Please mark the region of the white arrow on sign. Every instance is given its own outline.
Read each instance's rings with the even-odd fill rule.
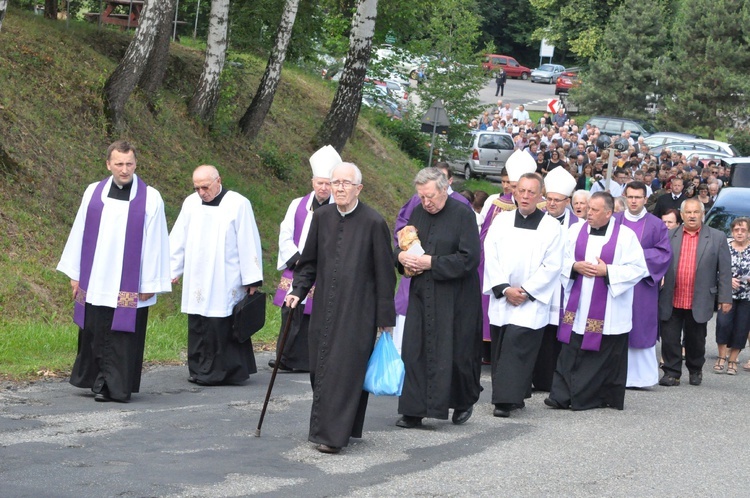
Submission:
[[[554,114],[554,113],[559,112],[558,111],[561,106],[561,102],[557,99],[548,99],[547,102],[547,107],[548,111]]]

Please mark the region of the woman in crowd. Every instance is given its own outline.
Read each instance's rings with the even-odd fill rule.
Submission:
[[[563,165],[563,163],[560,158],[560,154],[557,149],[553,149],[550,154],[550,158],[547,162],[545,170],[545,174],[549,172],[556,167]]]
[[[720,374],[725,372],[729,375],[737,375],[738,357],[747,340],[750,329],[750,256],[750,239],[748,235],[750,228],[750,218],[742,217],[733,220],[730,226],[732,235],[728,240],[732,263],[732,281],[733,299],[731,311],[717,314],[716,338],[718,349],[718,358],[713,368],[715,373]],[[750,361],[742,367],[746,370],[750,370]]]
[[[576,190],[583,190],[590,191],[593,180],[593,166],[589,163],[584,166],[582,172],[577,181]]]
[[[541,151],[537,153],[537,158],[536,162],[537,166],[535,172],[541,175],[546,175],[547,171],[546,166],[547,168],[547,161],[545,158],[545,152]]]
[[[712,207],[714,202],[709,195],[709,190],[707,184],[700,184],[697,188],[697,198],[703,203],[704,207],[704,212],[708,212],[708,210]]]
[[[661,218],[665,224],[668,230],[670,230],[680,225],[681,221],[679,213],[676,209],[670,209],[664,213]]]

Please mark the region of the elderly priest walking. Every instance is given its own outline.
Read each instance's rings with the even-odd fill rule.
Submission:
[[[170,234],[171,256],[171,270],[174,284],[183,275],[182,312],[188,314],[188,356],[189,382],[205,385],[238,384],[257,371],[252,345],[249,340],[241,343],[233,336],[233,307],[246,293],[253,294],[263,282],[260,239],[251,205],[248,199],[238,193],[224,189],[218,171],[214,166],[202,165],[194,171],[192,179],[195,192],[186,198]]]
[[[156,294],[171,291],[169,275],[169,247],[163,201],[159,193],[134,174],[137,160],[135,147],[125,141],[116,141],[108,148],[106,166],[113,175],[88,186],[57,269],[70,277],[75,303],[74,321],[79,326],[78,351],[69,382],[77,387],[91,388],[97,401],[129,401],[131,393],[139,391],[149,305],[156,304]]]
[[[315,283],[316,289],[309,328],[310,368],[313,397],[308,439],[323,453],[337,453],[348,444],[350,437],[361,438],[368,399],[368,394],[363,388],[367,365],[378,331],[391,329],[395,323],[394,289],[395,279],[389,229],[382,216],[357,198],[363,188],[361,171],[353,163],[341,163],[331,171],[331,182],[335,204],[324,206],[314,211],[306,243],[295,268],[292,292],[284,298],[287,305],[294,310]]]
[[[628,334],[632,327],[633,288],[648,272],[643,250],[636,235],[630,228],[612,220],[615,199],[607,192],[598,192],[591,195],[587,217],[588,223],[581,222],[570,228],[566,244],[561,279],[565,289],[564,311],[559,324],[558,337],[563,344],[558,360],[549,397],[543,402],[550,407],[580,410],[603,407],[623,409],[627,374]]]

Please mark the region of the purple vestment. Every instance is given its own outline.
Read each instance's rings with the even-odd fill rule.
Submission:
[[[658,311],[658,302],[660,282],[666,273],[671,263],[672,251],[668,236],[668,231],[664,223],[655,216],[649,213],[638,221],[634,222],[627,220],[622,213],[617,213],[614,218],[634,231],[644,251],[645,258],[649,272],[649,276],[641,280],[634,288],[633,302],[632,329],[629,335],[629,347],[643,349],[652,347],[656,344],[659,326]]]

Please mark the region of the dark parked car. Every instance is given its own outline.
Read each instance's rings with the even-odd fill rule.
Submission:
[[[730,177],[729,184],[733,187],[750,187],[750,157],[732,157],[728,158],[724,158],[721,162],[724,167],[730,171]]]
[[[706,215],[706,224],[711,227],[723,231],[729,238],[731,234],[730,224],[736,217],[750,217],[750,188],[744,187],[728,187],[721,190],[717,199],[712,207]],[[750,168],[747,172],[750,181]]]
[[[631,130],[631,138],[636,139],[641,135],[646,137],[658,132],[654,125],[647,121],[620,117],[600,116],[594,116],[588,120],[586,124],[598,127],[601,133],[605,135],[612,136],[620,135],[626,130]]]

